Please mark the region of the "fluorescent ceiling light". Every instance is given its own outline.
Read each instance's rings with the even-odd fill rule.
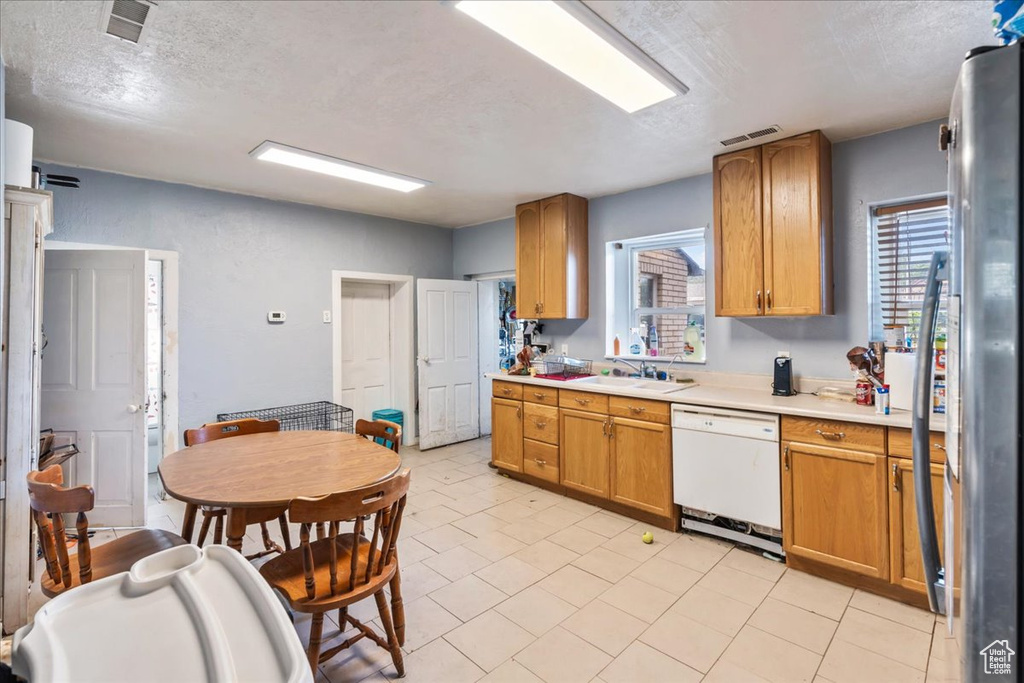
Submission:
[[[577,0],[558,2],[550,0],[460,0],[455,7],[588,88],[630,113],[687,92],[687,87],[585,5]]]
[[[411,177],[385,171],[353,162],[269,141],[265,141],[250,152],[250,156],[259,160],[277,163],[297,168],[404,192],[409,192],[427,186],[429,182]]]

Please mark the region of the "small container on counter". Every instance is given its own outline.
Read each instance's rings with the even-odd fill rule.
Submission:
[[[889,415],[890,413],[889,390],[889,385],[883,385],[880,387],[875,388],[875,402],[876,414]]]
[[[874,401],[873,386],[868,380],[858,380],[856,387],[856,401],[858,405],[868,406],[872,405]]]
[[[946,384],[944,380],[936,380],[934,384],[933,395],[933,412],[945,414],[946,410]]]

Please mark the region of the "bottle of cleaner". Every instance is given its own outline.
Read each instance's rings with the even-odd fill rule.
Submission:
[[[701,332],[695,320],[689,324],[684,333],[684,357],[691,357],[699,359],[703,359],[704,355],[704,345],[701,336]]]
[[[613,355],[617,357],[621,354],[620,345],[620,337],[616,334],[614,338],[613,345]]]
[[[630,328],[630,344],[629,351],[631,355],[644,355],[646,350],[644,342],[640,332],[639,328]]]
[[[656,326],[652,325],[650,328],[649,337],[649,348],[648,352],[650,356],[654,357],[658,356],[659,342]]]

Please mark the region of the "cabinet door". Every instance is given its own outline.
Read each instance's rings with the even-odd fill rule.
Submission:
[[[789,554],[876,578],[888,579],[889,572],[886,456],[871,453],[788,442],[783,445],[783,541],[785,550]]]
[[[560,448],[561,452],[560,481],[564,486],[604,498],[609,497],[609,458],[608,415],[569,410],[560,410]]]
[[[542,297],[542,284],[541,267],[543,246],[540,215],[540,202],[536,201],[516,206],[516,303],[518,316],[524,320],[539,316]]]
[[[763,276],[761,177],[761,148],[754,148],[715,157],[713,175],[715,260],[716,316],[752,316],[761,314],[764,293]]]
[[[540,201],[541,249],[541,301],[540,318],[566,318],[567,252],[566,198],[563,194],[545,199]]]
[[[911,460],[889,457],[890,506],[891,582],[924,594],[926,590],[917,522],[913,464]],[[942,465],[932,464],[930,468],[933,507],[937,525],[940,554],[944,559],[944,515],[944,486]]]
[[[522,472],[523,466],[523,437],[522,402],[498,398],[492,398],[492,462],[498,467],[516,472]]]
[[[831,269],[831,215],[830,184],[831,170],[829,144],[818,131],[766,144],[762,148],[762,178],[765,314],[784,316],[813,315],[831,313],[832,280]],[[829,158],[827,167],[823,155]]]
[[[638,420],[615,417],[611,421],[611,500],[663,516],[672,516],[672,501],[671,441],[670,426]]]

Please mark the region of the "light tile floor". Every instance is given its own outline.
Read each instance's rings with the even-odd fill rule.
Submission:
[[[473,682],[624,683],[769,681],[773,682],[892,683],[947,680],[944,656],[945,622],[927,612],[787,568],[756,553],[713,538],[654,529],[655,543],[646,546],[640,539],[649,526],[505,477],[488,468],[491,441],[483,439],[423,452],[407,447],[401,455],[413,474],[400,548],[407,619],[406,680],[445,683]],[[388,654],[365,640],[320,667],[317,681],[381,683],[396,676]],[[178,532],[184,505],[174,500],[159,501],[154,477],[148,524]],[[244,542],[245,553],[262,549],[258,527],[251,528]],[[376,621],[372,600],[353,609],[354,617]],[[324,627],[328,645],[342,638],[335,622]],[[98,532],[94,544],[131,531]],[[297,627],[304,641],[308,634],[308,621],[297,619]],[[32,605],[42,604],[35,592]]]

